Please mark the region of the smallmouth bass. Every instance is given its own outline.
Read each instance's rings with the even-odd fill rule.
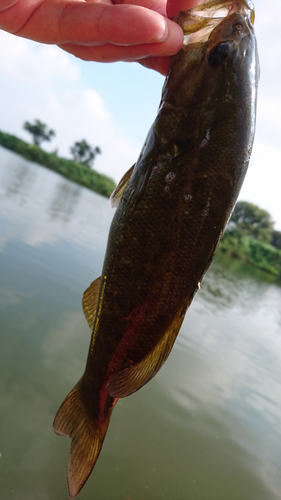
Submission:
[[[257,86],[259,71],[256,42],[253,29],[254,9],[251,0],[221,1],[210,0],[180,15],[176,19],[185,32],[185,45],[172,59],[171,68],[164,85],[158,114],[150,130],[137,162],[121,180],[111,198],[111,204],[117,207],[110,230],[102,274],[83,294],[83,309],[92,332],[92,338],[84,374],[62,404],[54,420],[54,432],[72,439],[68,465],[68,485],[70,497],[75,497],[86,482],[100,453],[114,406],[119,398],[132,394],[154,377],[169,355],[187,310],[213,257],[237,198],[248,166],[254,138]]]

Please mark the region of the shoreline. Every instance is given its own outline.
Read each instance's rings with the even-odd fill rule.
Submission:
[[[95,171],[95,170],[78,163],[72,160],[66,159],[58,156],[54,153],[49,153],[43,150],[38,146],[27,143],[21,139],[13,135],[0,131],[0,145],[20,155],[26,159],[37,163],[47,168],[56,172],[69,180],[74,182],[95,192],[109,198],[116,186],[115,182],[110,178]]]
[[[0,131],[0,145],[7,149],[16,153],[27,159],[58,173],[69,180],[89,189],[99,194],[109,198],[116,186],[115,182],[111,179],[104,175],[99,173],[92,169],[68,159],[62,158],[53,153],[49,153],[43,150],[39,146],[29,144],[13,135]],[[230,230],[226,230],[218,247],[217,254],[225,254],[234,259],[272,275],[279,281],[281,280],[281,251],[272,245],[258,240],[252,237],[246,236],[240,237]]]

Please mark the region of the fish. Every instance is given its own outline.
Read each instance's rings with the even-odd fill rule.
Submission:
[[[170,353],[188,309],[212,260],[234,207],[248,167],[254,140],[259,69],[257,46],[253,25],[254,19],[254,6],[250,0],[220,1],[210,0],[188,11],[179,14],[176,20],[184,31],[184,46],[171,60],[171,67],[163,87],[159,110],[135,165],[124,175],[111,197],[111,205],[117,207],[110,228],[101,277],[95,280],[83,294],[82,304],[92,335],[84,374],[63,402],[56,415],[53,426],[56,433],[71,438],[67,475],[69,496],[73,499],[84,486],[99,456],[114,407],[118,399],[128,396],[141,388],[155,376]]]

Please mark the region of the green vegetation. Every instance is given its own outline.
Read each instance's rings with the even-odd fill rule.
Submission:
[[[246,235],[263,242],[270,243],[272,238],[273,226],[274,224],[270,214],[256,205],[243,201],[237,203],[231,218],[231,223],[234,231],[237,235],[244,236]]]
[[[88,188],[107,197],[109,197],[112,192],[115,188],[115,184],[113,180],[93,170],[88,167],[74,161],[58,157],[56,153],[48,153],[44,151],[36,144],[31,145],[13,135],[0,131],[0,145],[21,155],[28,160],[35,162],[48,168],[56,172],[70,180]]]
[[[273,229],[274,224],[269,213],[255,205],[242,201],[237,203],[227,228],[219,246],[219,252],[242,261],[281,279],[281,232]],[[113,180],[89,168],[89,164],[96,154],[100,152],[99,148],[92,149],[85,141],[75,143],[75,161],[58,157],[56,153],[48,153],[42,150],[37,144],[31,145],[12,135],[0,131],[0,145],[21,155],[27,159],[38,163],[56,172],[70,180],[77,183],[109,198],[116,185]]]
[[[50,129],[48,131],[47,125],[43,123],[40,120],[36,119],[33,125],[29,122],[25,122],[23,126],[23,128],[31,134],[33,138],[33,144],[39,146],[40,146],[43,141],[51,141],[51,138],[55,136],[56,135],[54,130]]]
[[[97,154],[101,154],[101,150],[98,146],[94,148],[93,148],[84,140],[83,140],[79,142],[75,142],[74,147],[73,145],[70,149],[74,161],[83,165],[89,168],[90,168]]]
[[[232,257],[237,258],[246,263],[252,265],[281,279],[281,233],[273,229],[273,222],[270,214],[266,211],[261,209],[257,206],[247,202],[242,201],[237,203],[232,215],[230,222],[219,246],[220,251]]]
[[[272,245],[278,249],[280,249],[281,251],[281,232],[276,230],[273,230],[272,234],[271,245]]]
[[[262,270],[270,273],[281,278],[281,251],[269,244],[257,240],[248,236],[238,237],[230,231],[227,231],[224,236],[220,244],[219,249],[220,251],[228,254],[232,257],[237,258]]]

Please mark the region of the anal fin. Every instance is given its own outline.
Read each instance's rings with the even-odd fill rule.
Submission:
[[[185,315],[178,314],[169,328],[153,350],[140,362],[125,369],[115,375],[109,382],[107,386],[107,390],[110,396],[113,397],[119,398],[128,396],[139,389],[155,376],[168,357],[175,341]]]

